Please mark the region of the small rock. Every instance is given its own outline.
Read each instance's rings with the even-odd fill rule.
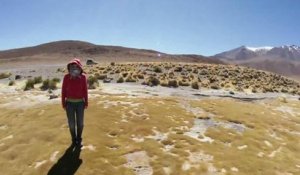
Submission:
[[[229,94],[233,95],[236,94],[232,91],[230,91]]]
[[[49,96],[50,101],[52,99],[58,98],[58,95],[52,94]]]
[[[15,75],[15,80],[21,79],[23,77],[20,75]]]
[[[92,65],[99,64],[91,59],[89,59],[86,61],[86,65]]]
[[[110,83],[112,80],[112,78],[105,78],[103,81],[103,83]]]

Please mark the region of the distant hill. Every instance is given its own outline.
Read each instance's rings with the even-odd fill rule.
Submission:
[[[77,57],[82,58],[83,61],[91,58],[92,59],[99,62],[126,62],[151,61],[190,62],[212,63],[215,64],[223,64],[223,62],[217,59],[203,56],[199,55],[178,55],[168,54],[152,50],[129,48],[117,46],[110,46],[96,45],[91,43],[80,41],[68,40],[63,41],[57,41],[30,47],[0,51],[0,65],[8,62],[30,62],[34,63],[39,62],[50,62],[57,63],[70,60],[73,57]]]
[[[285,46],[273,47],[259,47],[257,48],[244,46],[214,55],[213,57],[217,58],[231,64],[237,64],[247,66],[254,68],[268,71],[273,72],[287,76],[293,77],[300,78],[300,47],[295,45]]]

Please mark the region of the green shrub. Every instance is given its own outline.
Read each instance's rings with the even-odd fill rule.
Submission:
[[[123,83],[124,82],[124,78],[121,76],[117,79],[117,83]]]
[[[11,76],[11,73],[7,72],[5,73],[0,73],[0,79],[2,79],[7,78]]]
[[[162,68],[158,66],[155,66],[153,69],[153,71],[157,73],[161,73],[162,72]]]
[[[50,80],[48,79],[44,80],[42,83],[42,87],[41,85],[40,89],[45,90],[49,89]]]
[[[42,82],[42,86],[40,87],[42,91],[43,90],[49,90],[47,89],[53,90],[57,89],[57,80],[53,79],[52,80],[48,79],[47,79]]]
[[[132,77],[134,76],[129,76],[131,75],[127,76],[125,79],[125,82],[136,82],[138,81],[134,78]]]
[[[168,81],[164,80],[160,80],[160,86],[167,87],[168,87]]]
[[[63,72],[63,68],[59,68],[55,71],[58,72]]]
[[[129,72],[123,72],[120,74],[124,77],[127,77],[128,73]]]
[[[97,77],[93,76],[89,76],[88,79],[88,89],[97,89],[95,88],[99,86],[99,83]]]
[[[15,85],[15,81],[11,80],[10,80],[8,85],[11,86]]]
[[[217,90],[220,89],[219,85],[215,83],[211,85],[210,88],[213,89]]]
[[[107,74],[99,74],[95,75],[95,79],[96,78],[100,80],[103,80],[107,78]]]
[[[171,87],[178,87],[178,83],[177,80],[173,79],[172,79],[168,81],[168,86]]]
[[[52,79],[51,81],[50,79],[49,88],[49,89],[53,90],[57,89],[57,82]]]
[[[42,83],[42,77],[40,76],[36,77],[34,77],[33,82],[34,80],[34,84]]]
[[[155,77],[152,77],[150,80],[151,84],[155,86],[159,85],[160,83],[159,79]]]
[[[188,81],[184,80],[180,80],[178,84],[180,85],[178,86],[190,86],[190,83]]]
[[[176,67],[174,69],[175,72],[180,72],[184,69],[180,66]]]
[[[151,76],[147,78],[148,79],[141,84],[151,86],[156,86],[160,84],[160,80],[154,76]]]
[[[24,90],[25,91],[29,90],[34,88],[34,84],[35,84],[33,79],[28,79],[26,82]]]
[[[193,81],[191,84],[191,87],[194,89],[199,89],[199,85],[197,81]]]
[[[51,80],[57,83],[59,83],[61,80],[58,78],[54,78]]]
[[[144,79],[144,75],[143,74],[139,74],[137,75],[138,79]]]

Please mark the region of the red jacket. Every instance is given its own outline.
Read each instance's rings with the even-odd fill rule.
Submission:
[[[87,80],[86,75],[82,73],[82,66],[79,59],[74,59],[67,65],[68,71],[69,69],[70,64],[74,63],[78,65],[81,69],[81,74],[77,77],[73,78],[70,74],[66,74],[64,77],[62,85],[61,95],[62,99],[62,105],[65,109],[66,105],[66,98],[71,98],[76,99],[83,98],[85,102],[85,107],[89,106],[88,105],[88,99]]]
[[[87,84],[87,80],[85,74],[81,74],[81,75],[75,78],[72,78],[70,74],[66,74],[64,77],[62,87],[61,98],[62,96],[62,104],[65,109],[66,102],[66,98],[71,98],[76,99],[83,98],[85,102],[85,105],[87,108],[88,104],[88,97]]]

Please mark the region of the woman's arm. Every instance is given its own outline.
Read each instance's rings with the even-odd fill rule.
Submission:
[[[66,94],[66,86],[67,82],[66,79],[66,75],[65,75],[63,80],[61,92],[61,100],[62,106],[65,110],[66,104],[65,100]]]
[[[86,75],[83,74],[83,78],[84,76],[83,80],[84,80],[83,84],[84,98],[85,104],[85,108],[89,107],[88,106],[88,90],[87,85],[88,81],[87,83],[87,79]]]

